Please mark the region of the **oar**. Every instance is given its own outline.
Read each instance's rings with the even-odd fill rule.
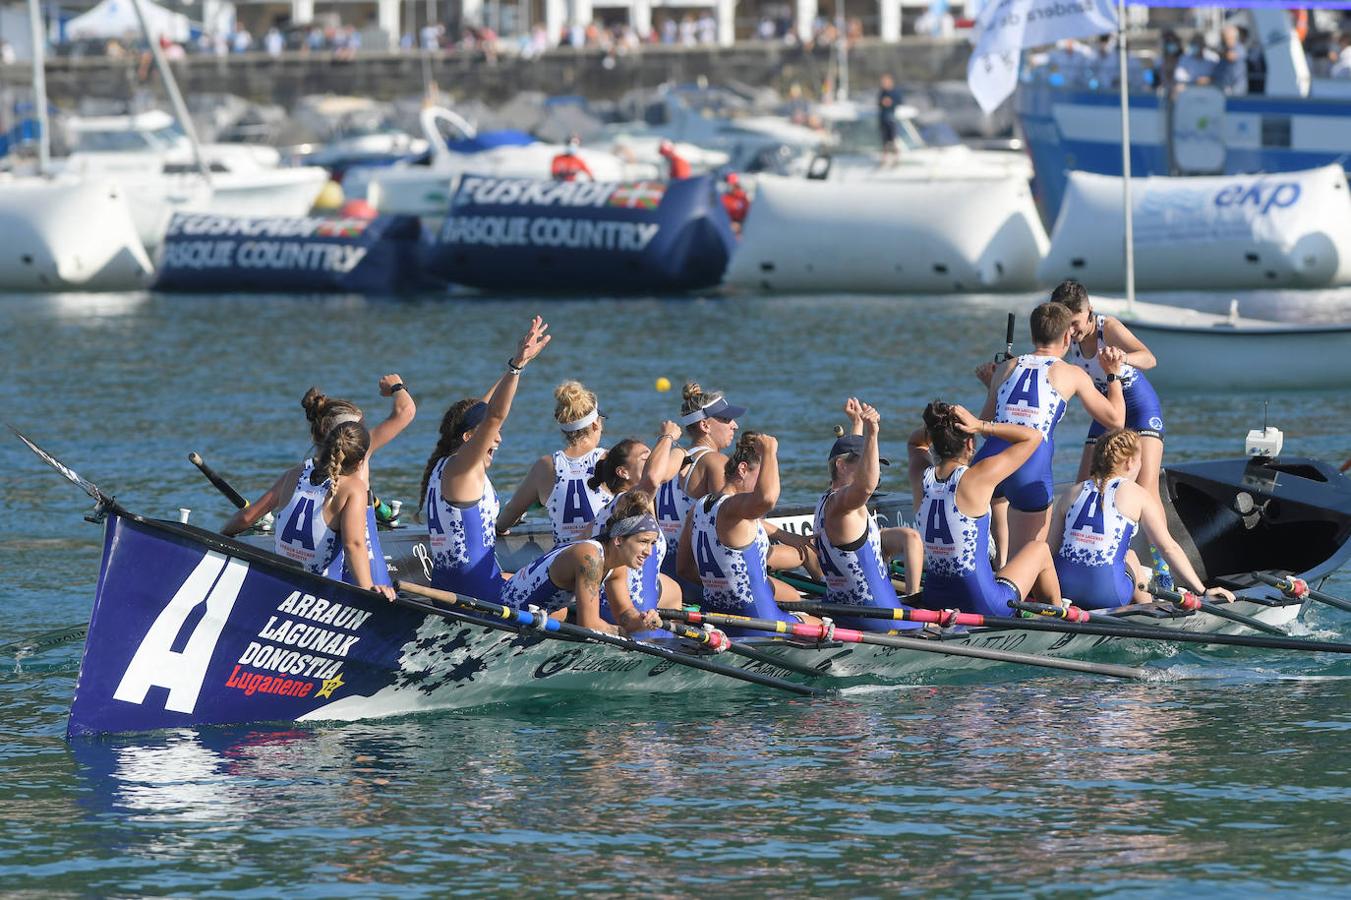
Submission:
[[[36,634],[0,645],[0,655],[28,656],[46,649],[83,640],[88,633],[88,623],[82,623]]]
[[[829,660],[818,668],[799,663],[756,650],[743,643],[732,641],[724,636],[727,641],[727,651],[761,663],[774,666],[806,676],[816,678],[825,674],[832,664]],[[691,627],[681,622],[667,621],[663,627],[678,637],[711,647],[718,646],[707,631]]]
[[[1291,576],[1281,579],[1264,572],[1252,572],[1252,577],[1259,581],[1276,588],[1288,597],[1301,600],[1306,598],[1332,606],[1341,610],[1351,612],[1351,602],[1311,587],[1302,579]]]
[[[821,689],[746,670],[628,638],[606,634],[546,617],[540,630],[548,636],[566,635],[656,657],[681,665],[804,696],[820,696],[827,693]],[[538,627],[535,616],[530,612],[420,585],[415,583],[395,580],[394,586],[396,590],[476,611],[497,618],[514,621],[523,626]],[[395,603],[433,614],[445,615],[435,606],[397,597]]]
[[[874,607],[839,604],[825,604],[808,601],[778,601],[777,605],[785,609],[805,612],[815,615],[840,616],[854,616],[863,618],[918,622],[930,624],[948,625],[979,626],[989,624],[991,617],[970,613],[922,609],[896,609],[889,607]],[[1088,612],[1071,606],[1064,609],[1049,607],[1062,617],[1074,622],[1089,622]],[[919,594],[899,599],[905,602],[915,599]],[[1015,618],[1008,621],[1020,621]]]
[[[196,451],[188,453],[189,459],[201,472],[213,486],[235,506],[240,509],[245,509],[250,502],[237,491],[218,473],[212,467],[208,465]]]
[[[1279,638],[1248,635],[1229,635],[1179,631],[1152,626],[1101,619],[1061,622],[1038,616],[1031,618],[984,616],[979,614],[957,613],[955,624],[1004,630],[1024,630],[1066,634],[1077,634],[1202,644],[1219,644],[1258,648],[1351,654],[1351,643],[1313,641],[1296,638]],[[829,606],[821,604],[796,603],[791,608],[819,615],[847,614],[870,619],[889,620],[932,621],[943,616],[941,612],[926,610],[895,610],[884,607],[869,607]]]
[[[837,627],[833,627],[833,640],[849,643],[870,644],[951,656],[958,656],[1131,679],[1142,679],[1148,676],[1144,669],[1110,664],[1100,664],[1070,659],[1060,659],[1011,651],[944,643],[937,641],[863,632]],[[774,632],[812,641],[821,641],[832,637],[826,626],[804,624],[695,611],[658,609],[658,613],[664,618],[679,618],[694,624],[708,623]]]
[[[1151,587],[1150,591],[1155,597],[1169,601],[1185,610],[1200,610],[1216,617],[1225,619],[1265,633],[1286,637],[1290,636],[1285,630],[1268,624],[1252,617],[1238,613],[1189,592],[1180,592],[1158,587]]]
[[[996,353],[995,362],[998,364],[1013,358],[1013,351],[1014,335],[1016,324],[1016,318],[1015,313],[1009,312],[1007,317],[1006,334],[1006,348],[1002,355]]]

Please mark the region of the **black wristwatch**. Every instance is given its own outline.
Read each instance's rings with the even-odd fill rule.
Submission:
[[[397,392],[406,390],[406,386],[401,382],[395,384],[390,387],[390,391],[391,395]]]
[[[1111,383],[1118,380],[1118,376],[1113,373],[1108,373],[1106,376],[1106,382],[1110,384]]]

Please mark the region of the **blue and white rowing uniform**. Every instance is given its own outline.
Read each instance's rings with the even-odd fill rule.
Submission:
[[[856,539],[842,546],[832,544],[826,531],[825,514],[826,505],[835,492],[831,490],[824,494],[817,506],[813,522],[814,539],[827,588],[824,602],[829,604],[882,607],[893,609],[910,609],[899,601],[881,547],[879,528],[874,517],[869,513],[865,531]],[[922,628],[922,623],[840,616],[835,621],[844,627],[870,631],[912,630]]]
[[[1116,504],[1117,493],[1124,479],[1117,477],[1109,480],[1101,491],[1092,479],[1084,481],[1066,515],[1063,541],[1054,560],[1062,594],[1083,609],[1105,609],[1123,606],[1131,601],[1134,591],[1133,578],[1124,559],[1138,524],[1121,513]]]
[[[1125,426],[1143,435],[1163,440],[1165,430],[1160,401],[1157,394],[1143,372],[1128,364],[1123,364],[1117,377],[1122,385],[1126,413]],[[1105,344],[1104,330],[1106,317],[1099,314],[1096,318],[1096,339],[1098,349],[1092,357],[1083,356],[1079,343],[1074,343],[1071,349],[1074,363],[1089,374],[1098,390],[1106,396],[1108,389],[1107,375],[1101,364],[1099,355]],[[1107,429],[1095,420],[1091,424],[1086,440],[1087,444],[1093,444]]]
[[[339,534],[325,521],[323,507],[332,488],[331,478],[318,485],[311,484],[311,476],[314,471],[314,461],[310,459],[305,461],[292,496],[278,517],[279,526],[275,532],[275,552],[299,563],[309,572],[333,578],[341,577],[344,561],[344,550]]]
[[[697,462],[704,454],[712,452],[712,448],[705,446],[696,446],[690,450],[682,473],[664,483],[659,489],[655,501],[656,518],[669,545],[662,571],[673,578],[678,577],[675,570],[679,547],[679,540],[686,517],[694,502],[688,491],[689,479]]]
[[[549,573],[550,566],[564,551],[578,543],[590,544],[603,552],[601,544],[596,540],[588,540],[558,545],[512,575],[503,588],[500,597],[501,602],[519,611],[534,606],[547,612],[553,612],[572,604],[575,598],[574,589],[560,587],[553,582]]]
[[[445,457],[436,464],[429,479],[424,505],[433,567],[431,581],[433,587],[492,601],[499,599],[504,582],[495,554],[496,531],[495,525],[499,510],[499,501],[491,482],[485,478],[483,495],[474,503],[460,504],[450,502],[440,493],[443,471],[450,457]]]
[[[1054,449],[1054,429],[1066,412],[1067,403],[1050,382],[1049,373],[1057,358],[1031,354],[1018,357],[1015,366],[997,390],[993,422],[1021,425],[1037,430],[1042,436],[1041,444],[1027,461],[999,484],[994,496],[1006,498],[1012,508],[1026,512],[1037,512],[1047,509],[1054,499],[1052,460]],[[973,459],[973,463],[997,454],[1009,446],[1007,441],[991,436],[983,444]]]
[[[610,499],[607,491],[590,488],[586,481],[594,474],[596,466],[605,453],[605,449],[597,448],[580,457],[570,458],[561,449],[553,454],[554,482],[545,504],[549,517],[555,544],[567,543],[588,537],[592,532],[592,524],[598,511]]]
[[[796,619],[781,610],[774,598],[774,591],[767,568],[767,559],[770,542],[763,524],[758,522],[753,540],[744,548],[727,547],[717,537],[717,518],[724,503],[729,499],[729,495],[710,495],[695,502],[691,508],[693,551],[703,589],[702,606],[706,611],[797,623]]]
[[[946,480],[939,480],[933,467],[926,469],[923,478],[923,499],[917,514],[924,541],[924,585],[925,605],[932,608],[952,608],[984,615],[1009,616],[1009,601],[1021,599],[1020,591],[1014,583],[995,575],[989,559],[989,511],[979,517],[966,516],[957,507],[957,489],[968,467],[962,466],[955,469]]]
[[[663,532],[659,531],[653,551],[639,570],[628,569],[627,585],[630,601],[639,613],[658,608],[661,593],[660,571],[664,558],[668,553],[668,542]],[[598,513],[595,520],[595,533],[598,537],[609,521],[616,503],[627,492],[622,492],[613,497]],[[605,590],[602,585],[600,607],[600,614],[603,620],[612,624],[619,624],[611,610]],[[654,630],[631,635],[640,639],[670,637],[669,632]]]

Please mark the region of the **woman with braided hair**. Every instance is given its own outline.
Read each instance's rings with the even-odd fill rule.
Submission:
[[[1178,583],[1198,593],[1233,601],[1233,594],[1220,586],[1207,590],[1179,544],[1168,533],[1166,515],[1158,496],[1136,482],[1144,457],[1144,438],[1131,429],[1114,429],[1099,436],[1093,450],[1088,478],[1081,482],[1062,519],[1063,535],[1054,563],[1063,594],[1084,609],[1105,609],[1153,600],[1146,588],[1152,571],[1128,548],[1138,525],[1166,559]]]
[[[1009,615],[1009,603],[1031,595],[1057,606],[1063,605],[1050,552],[1045,541],[1032,540],[1019,549],[998,572],[993,571],[988,554],[992,496],[1000,483],[1029,459],[1041,444],[1041,432],[1028,427],[980,420],[962,406],[934,400],[924,410],[925,426],[912,434],[908,442],[909,471],[919,529],[924,542],[923,606],[930,608],[950,608],[985,615]],[[973,462],[975,434],[990,436],[1001,442],[1003,448]]]
[[[392,587],[373,583],[367,534],[368,484],[361,471],[370,450],[371,435],[359,421],[349,421],[330,427],[316,456],[281,476],[265,497],[289,498],[279,514],[275,540],[275,552],[301,564],[307,571],[337,579],[346,566],[356,587],[374,590],[392,601],[394,594]],[[233,534],[245,528],[238,513],[225,527],[225,534]],[[272,511],[275,501],[257,515]]]
[[[536,315],[507,363],[506,370],[483,399],[466,398],[452,405],[441,419],[438,442],[425,465],[420,487],[432,561],[431,586],[492,601],[499,599],[504,579],[495,555],[498,498],[488,475],[523,370],[550,342],[546,323]]]

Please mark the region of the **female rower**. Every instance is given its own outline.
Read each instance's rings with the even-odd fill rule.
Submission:
[[[652,449],[632,437],[616,443],[598,464],[596,472],[587,484],[594,489],[604,488],[613,497],[596,515],[594,537],[602,536],[617,507],[635,490],[650,500],[658,486],[667,482],[675,473],[670,464],[672,446],[681,433],[675,422],[662,422],[660,434]],[[667,539],[660,532],[653,551],[639,570],[629,568],[613,571],[603,586],[600,615],[608,622],[617,623],[613,609],[631,606],[642,612],[656,608],[679,608],[683,600],[682,589],[675,579],[660,572],[663,558],[669,551]]]
[[[798,593],[769,575],[770,537],[781,530],[763,520],[777,502],[780,490],[776,438],[766,434],[746,432],[741,435],[725,467],[723,489],[695,501],[685,523],[680,545],[679,571],[684,578],[703,583],[703,605],[710,611],[751,616],[779,621],[819,621],[809,617],[791,616],[779,609],[776,599],[798,599]]]
[[[589,486],[588,482],[606,451],[599,446],[605,415],[600,411],[596,395],[576,380],[558,385],[554,392],[556,403],[554,416],[563,434],[565,446],[550,456],[542,456],[536,461],[497,518],[496,526],[498,534],[504,534],[521,519],[532,504],[538,502],[547,509],[555,544],[571,542],[590,535],[596,513],[610,496]]]
[[[639,491],[629,491],[613,508],[605,529],[595,538],[560,544],[514,574],[502,589],[501,602],[519,610],[534,607],[548,614],[560,614],[575,603],[573,618],[579,626],[611,634],[626,634],[661,628],[661,619],[653,608],[641,613],[631,604],[622,603],[617,594],[611,598],[611,610],[619,624],[608,623],[601,617],[601,589],[610,574],[618,571],[620,581],[627,578],[627,569],[639,570],[652,553],[661,532],[651,512],[651,496]]]
[[[360,472],[370,450],[371,435],[360,422],[352,421],[332,426],[314,458],[282,475],[259,503],[270,503],[253,517],[257,519],[277,505],[266,498],[287,498],[275,536],[275,552],[298,562],[309,572],[338,578],[344,567],[350,571],[355,586],[375,591],[392,600],[395,594],[391,586],[373,583],[367,541],[367,482]],[[224,533],[231,536],[247,527],[244,508],[224,526]]]
[[[909,441],[909,474],[925,548],[924,606],[932,608],[955,607],[963,611],[987,615],[1009,615],[1008,604],[1031,594],[1058,607],[1063,605],[1050,551],[1045,541],[1032,540],[1019,549],[998,572],[993,571],[989,557],[990,502],[998,485],[1028,460],[1041,444],[1041,432],[1024,426],[979,420],[963,407],[934,400],[924,410],[925,427],[913,433]],[[974,436],[977,432],[997,439],[1005,444],[1002,449],[973,463]]]
[[[1128,547],[1138,524],[1171,567],[1174,578],[1194,592],[1214,596],[1232,602],[1235,595],[1221,587],[1206,589],[1181,547],[1168,532],[1166,515],[1158,497],[1137,483],[1147,441],[1131,429],[1113,429],[1100,436],[1093,450],[1089,477],[1081,483],[1063,518],[1063,538],[1054,561],[1062,592],[1081,608],[1108,609],[1132,603],[1148,603],[1154,598],[1146,591],[1151,572]]]
[[[484,399],[468,398],[453,404],[442,417],[438,442],[428,459],[421,483],[433,567],[431,586],[495,601],[502,591],[503,576],[495,556],[498,499],[488,475],[523,369],[551,340],[546,323],[536,315],[507,365],[507,369]]]
[[[346,399],[331,398],[312,386],[301,399],[309,425],[312,442],[310,457],[288,471],[287,475],[298,477],[311,460],[333,427],[348,422],[359,422],[365,425],[364,413],[356,404]],[[393,398],[391,411],[388,417],[370,430],[370,447],[360,465],[360,475],[369,484],[369,458],[379,449],[390,442],[412,422],[416,413],[416,407],[399,374],[387,374],[378,381],[380,395]],[[368,502],[367,525],[368,555],[372,576],[377,584],[392,585],[378,536],[374,506]],[[233,534],[251,527],[285,498],[276,496],[271,489],[228,521],[226,527],[234,529],[224,533]],[[347,570],[343,569],[340,576],[347,581]]]
[[[845,410],[853,418],[856,412],[862,433],[842,436],[835,441],[828,458],[831,486],[817,506],[813,524],[814,537],[827,588],[825,603],[908,610],[898,599],[889,572],[883,544],[883,532],[866,506],[880,481],[880,465],[890,463],[880,456],[878,442],[881,415],[871,406],[850,398]],[[900,543],[913,545],[913,552],[907,554],[906,585],[910,593],[917,591],[923,555],[923,544],[914,528],[888,529]],[[905,630],[923,627],[917,623],[843,616],[838,622],[851,628],[875,631]]]
[[[1074,343],[1071,349],[1071,361],[1090,374],[1097,389],[1105,395],[1108,389],[1108,376],[1099,359],[1099,349],[1107,347],[1117,348],[1125,354],[1117,376],[1122,386],[1126,412],[1125,427],[1133,429],[1145,439],[1141,444],[1141,466],[1137,477],[1140,485],[1159,500],[1159,482],[1165,430],[1159,398],[1143,372],[1156,366],[1155,356],[1118,318],[1094,314],[1088,293],[1081,283],[1066,279],[1053,292],[1050,299],[1066,306],[1072,311],[1071,332]],[[1080,482],[1088,478],[1096,443],[1107,429],[1095,420],[1087,433],[1077,478]]]

